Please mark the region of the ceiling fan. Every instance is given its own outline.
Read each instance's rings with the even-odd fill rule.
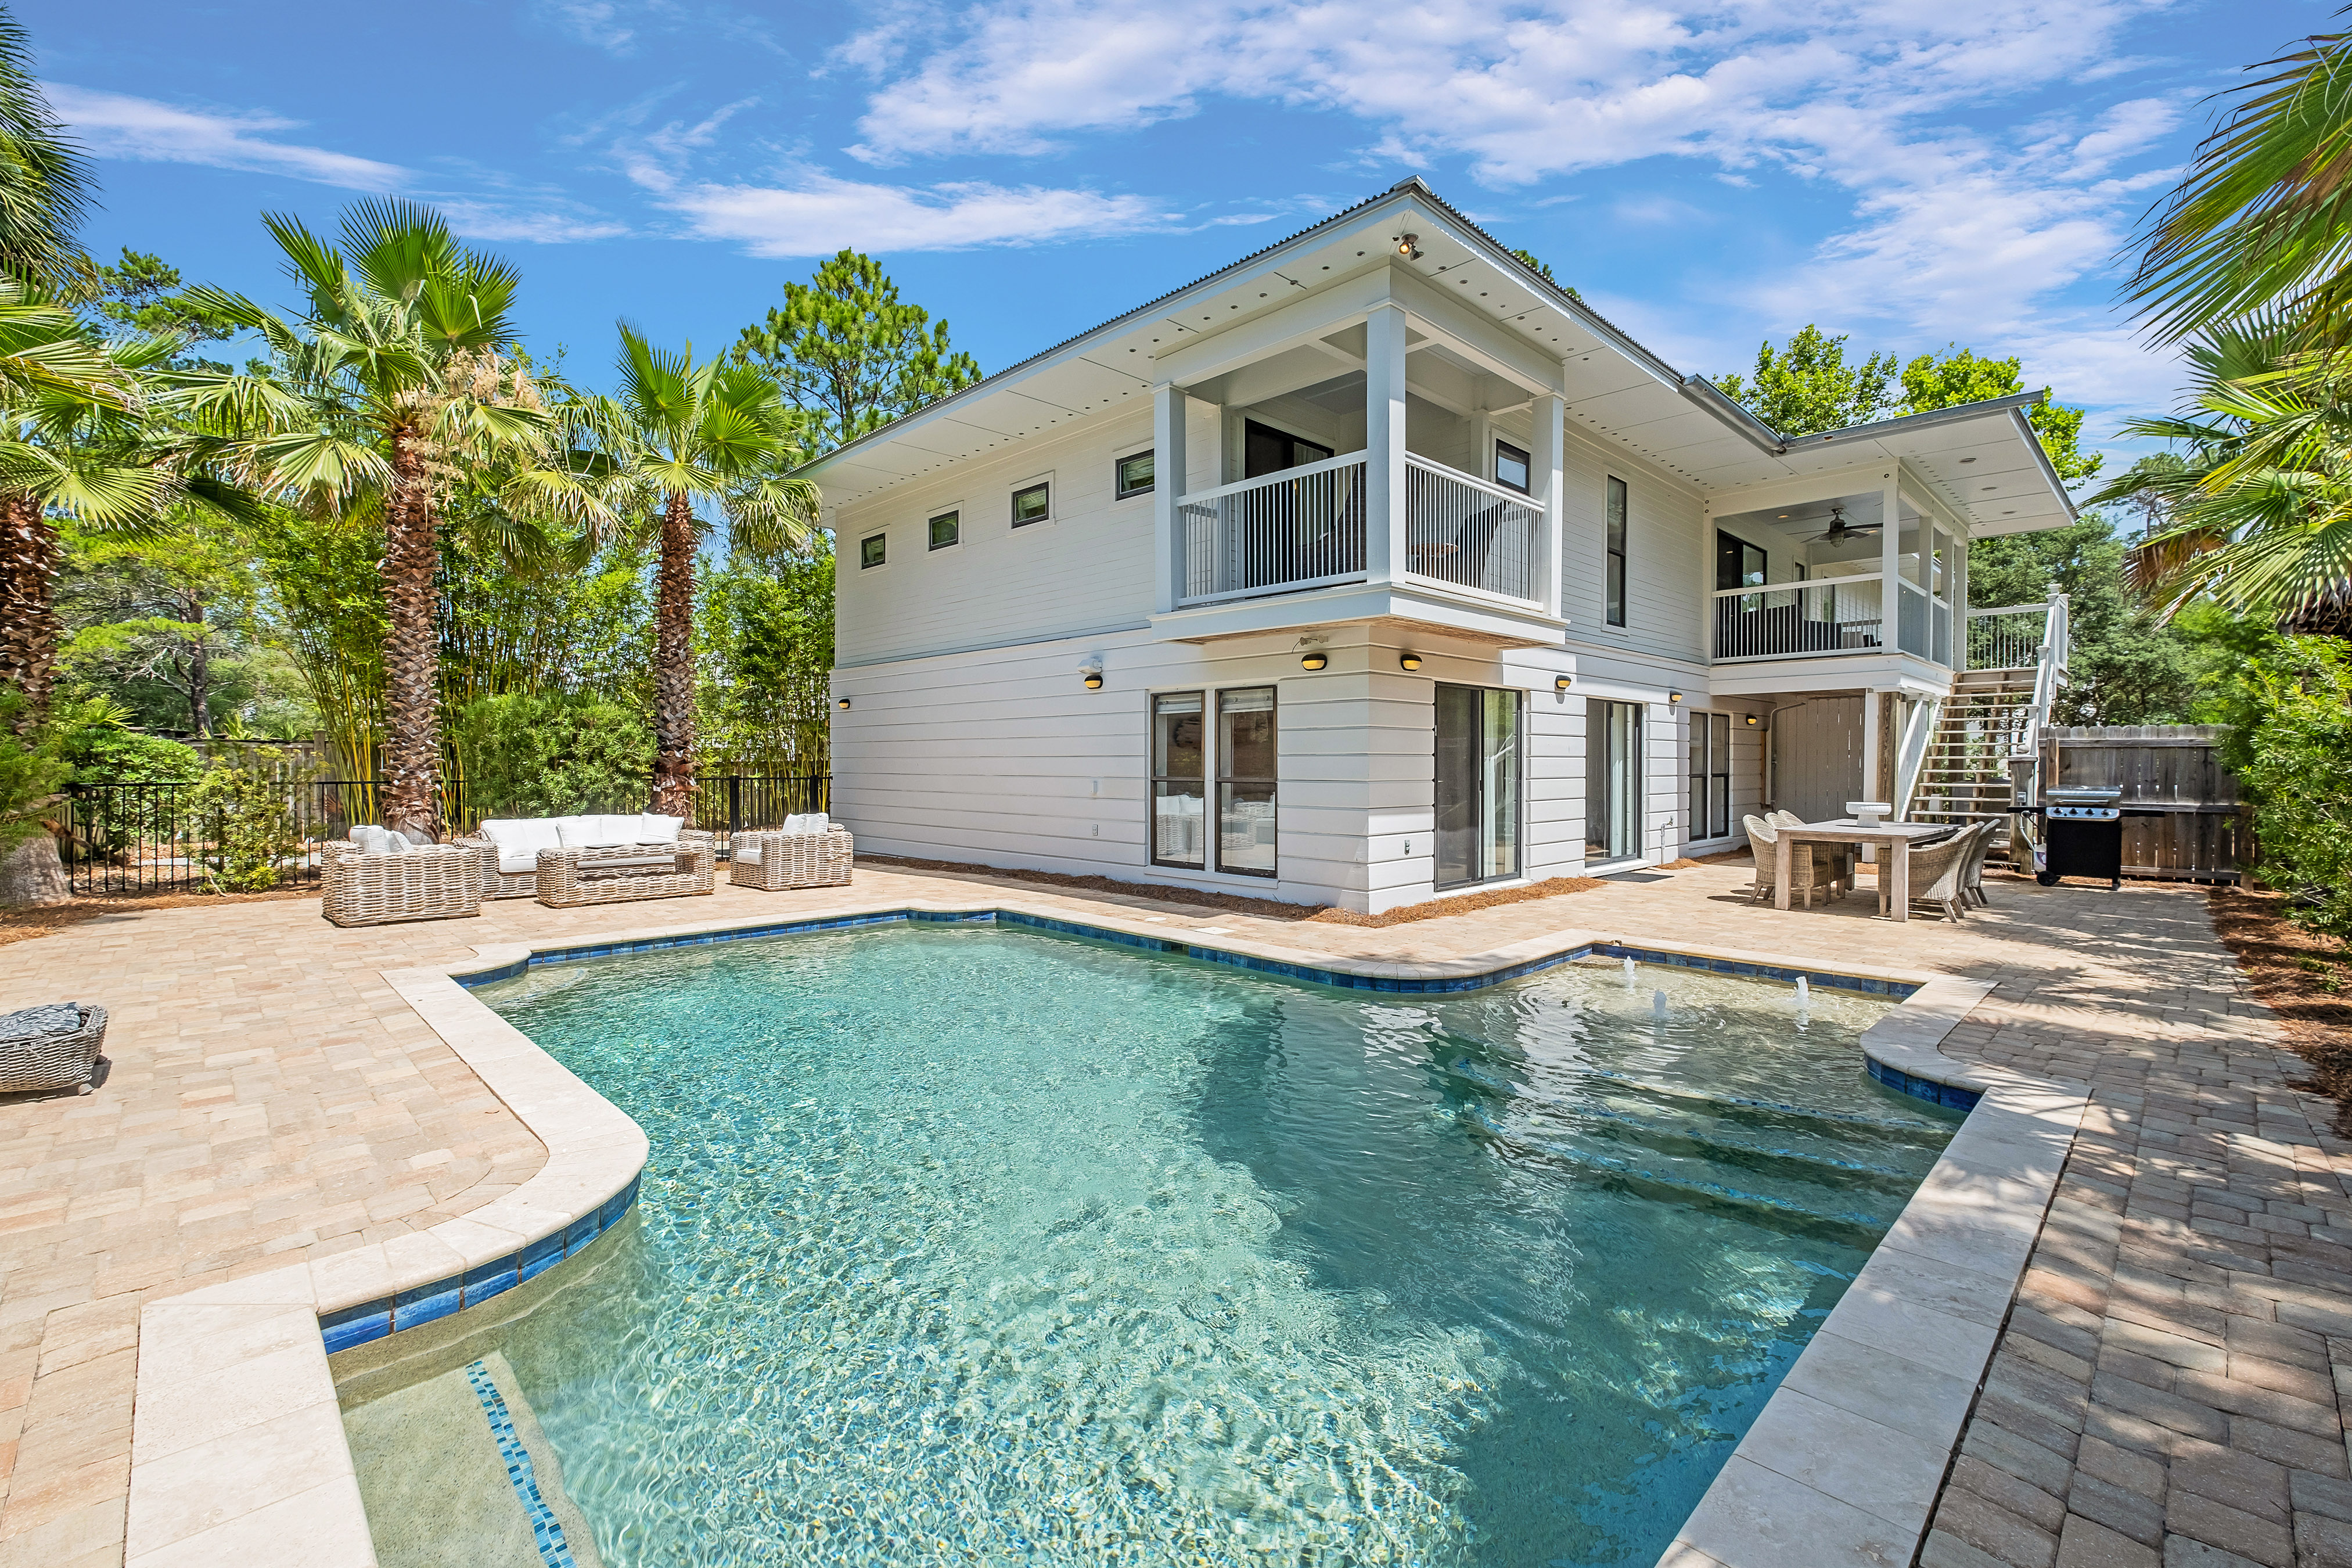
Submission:
[[[1804,542],[1828,542],[1835,546],[1853,538],[1861,537],[1878,531],[1884,524],[1876,521],[1852,526],[1844,520],[1843,506],[1833,506],[1830,528]]]

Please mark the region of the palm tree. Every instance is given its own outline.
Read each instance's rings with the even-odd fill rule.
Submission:
[[[2139,501],[2168,519],[2135,549],[2128,564],[2136,589],[2168,616],[2193,599],[2206,596],[2233,610],[2270,616],[2295,630],[2344,633],[2352,609],[2352,363],[2302,349],[2299,325],[2273,314],[2246,325],[2210,326],[2189,345],[2189,411],[2177,416],[2128,422],[2123,434],[2170,441],[2186,454],[2178,465],[2137,465],[2086,502]]]
[[[398,200],[358,204],[343,216],[339,249],[289,216],[264,215],[305,302],[301,315],[285,320],[242,296],[207,288],[189,291],[192,302],[263,337],[276,359],[275,374],[184,373],[182,399],[200,427],[229,438],[245,471],[259,485],[297,507],[380,514],[385,539],[381,571],[388,620],[384,656],[383,821],[412,835],[440,837],[436,497],[458,477],[497,466],[505,471],[502,500],[511,508],[595,526],[610,516],[566,461],[529,369],[514,355],[511,314],[520,276],[508,263],[458,245],[437,212]]]
[[[693,565],[709,526],[696,504],[714,504],[725,519],[731,546],[758,556],[804,548],[813,536],[817,498],[814,485],[787,474],[802,456],[797,420],[774,381],[758,367],[716,360],[695,365],[690,344],[682,353],[657,349],[626,321],[620,324],[619,387],[615,396],[585,400],[575,416],[613,465],[619,489],[634,501],[623,509],[637,516],[658,539],[656,614],[654,810],[691,816],[694,743]]]
[[[89,265],[73,237],[90,201],[89,164],[39,90],[27,35],[10,11],[0,6],[0,272],[47,292],[66,292],[88,278]]]
[[[2352,344],[2352,33],[2312,36],[2301,49],[2265,63],[2272,73],[2248,85],[2234,110],[2202,144],[2189,175],[2151,215],[2142,233],[2145,253],[2128,289],[2167,339],[2177,340],[2268,311],[2297,327],[2306,343],[2333,348]]]

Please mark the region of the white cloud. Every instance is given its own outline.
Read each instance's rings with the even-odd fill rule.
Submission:
[[[1139,196],[1031,186],[1006,187],[979,183],[950,183],[919,188],[859,183],[811,174],[784,185],[672,182],[655,187],[663,205],[684,216],[698,237],[740,243],[751,255],[782,258],[827,255],[847,247],[874,251],[938,250],[1030,244],[1162,227],[1171,220]]]
[[[581,243],[621,237],[630,232],[626,225],[565,203],[511,203],[467,197],[434,198],[434,205],[445,216],[454,232],[467,238],[498,243],[514,242],[538,244]]]
[[[633,54],[636,35],[635,28],[621,22],[622,7],[609,0],[545,0],[536,8],[560,28],[580,41],[619,57]]]
[[[47,82],[43,89],[57,114],[93,155],[135,161],[185,163],[284,175],[353,190],[384,193],[409,184],[412,175],[400,166],[271,138],[265,133],[298,129],[301,122],[262,112],[190,110],[140,97]]]

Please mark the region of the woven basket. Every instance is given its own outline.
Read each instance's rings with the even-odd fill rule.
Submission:
[[[675,844],[561,848],[539,851],[536,878],[539,900],[549,907],[569,907],[711,893],[715,892],[715,858],[709,833],[684,829]],[[668,868],[611,868],[611,861],[658,855],[668,857]]]
[[[821,834],[788,834],[779,829],[736,834],[729,877],[731,884],[766,890],[781,890],[850,884],[855,844],[850,831],[836,825]],[[754,849],[757,860],[746,860],[745,848]]]
[[[322,913],[331,921],[345,928],[407,921],[478,916],[486,879],[496,872],[496,849],[469,844],[422,845],[398,853],[367,854],[357,846],[331,840],[322,847]]]
[[[79,1011],[82,1022],[77,1029],[0,1042],[0,1092],[20,1092],[75,1087],[86,1095],[108,1023],[104,1008],[75,1003]]]

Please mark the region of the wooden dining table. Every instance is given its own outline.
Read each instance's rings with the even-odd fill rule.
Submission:
[[[1879,889],[1882,905],[1895,921],[1908,921],[1910,849],[1916,842],[1946,837],[1953,830],[1946,824],[1885,822],[1865,824],[1852,818],[1775,828],[1775,908],[1781,910],[1790,910],[1794,844],[1813,843],[1876,847],[1880,851]]]

